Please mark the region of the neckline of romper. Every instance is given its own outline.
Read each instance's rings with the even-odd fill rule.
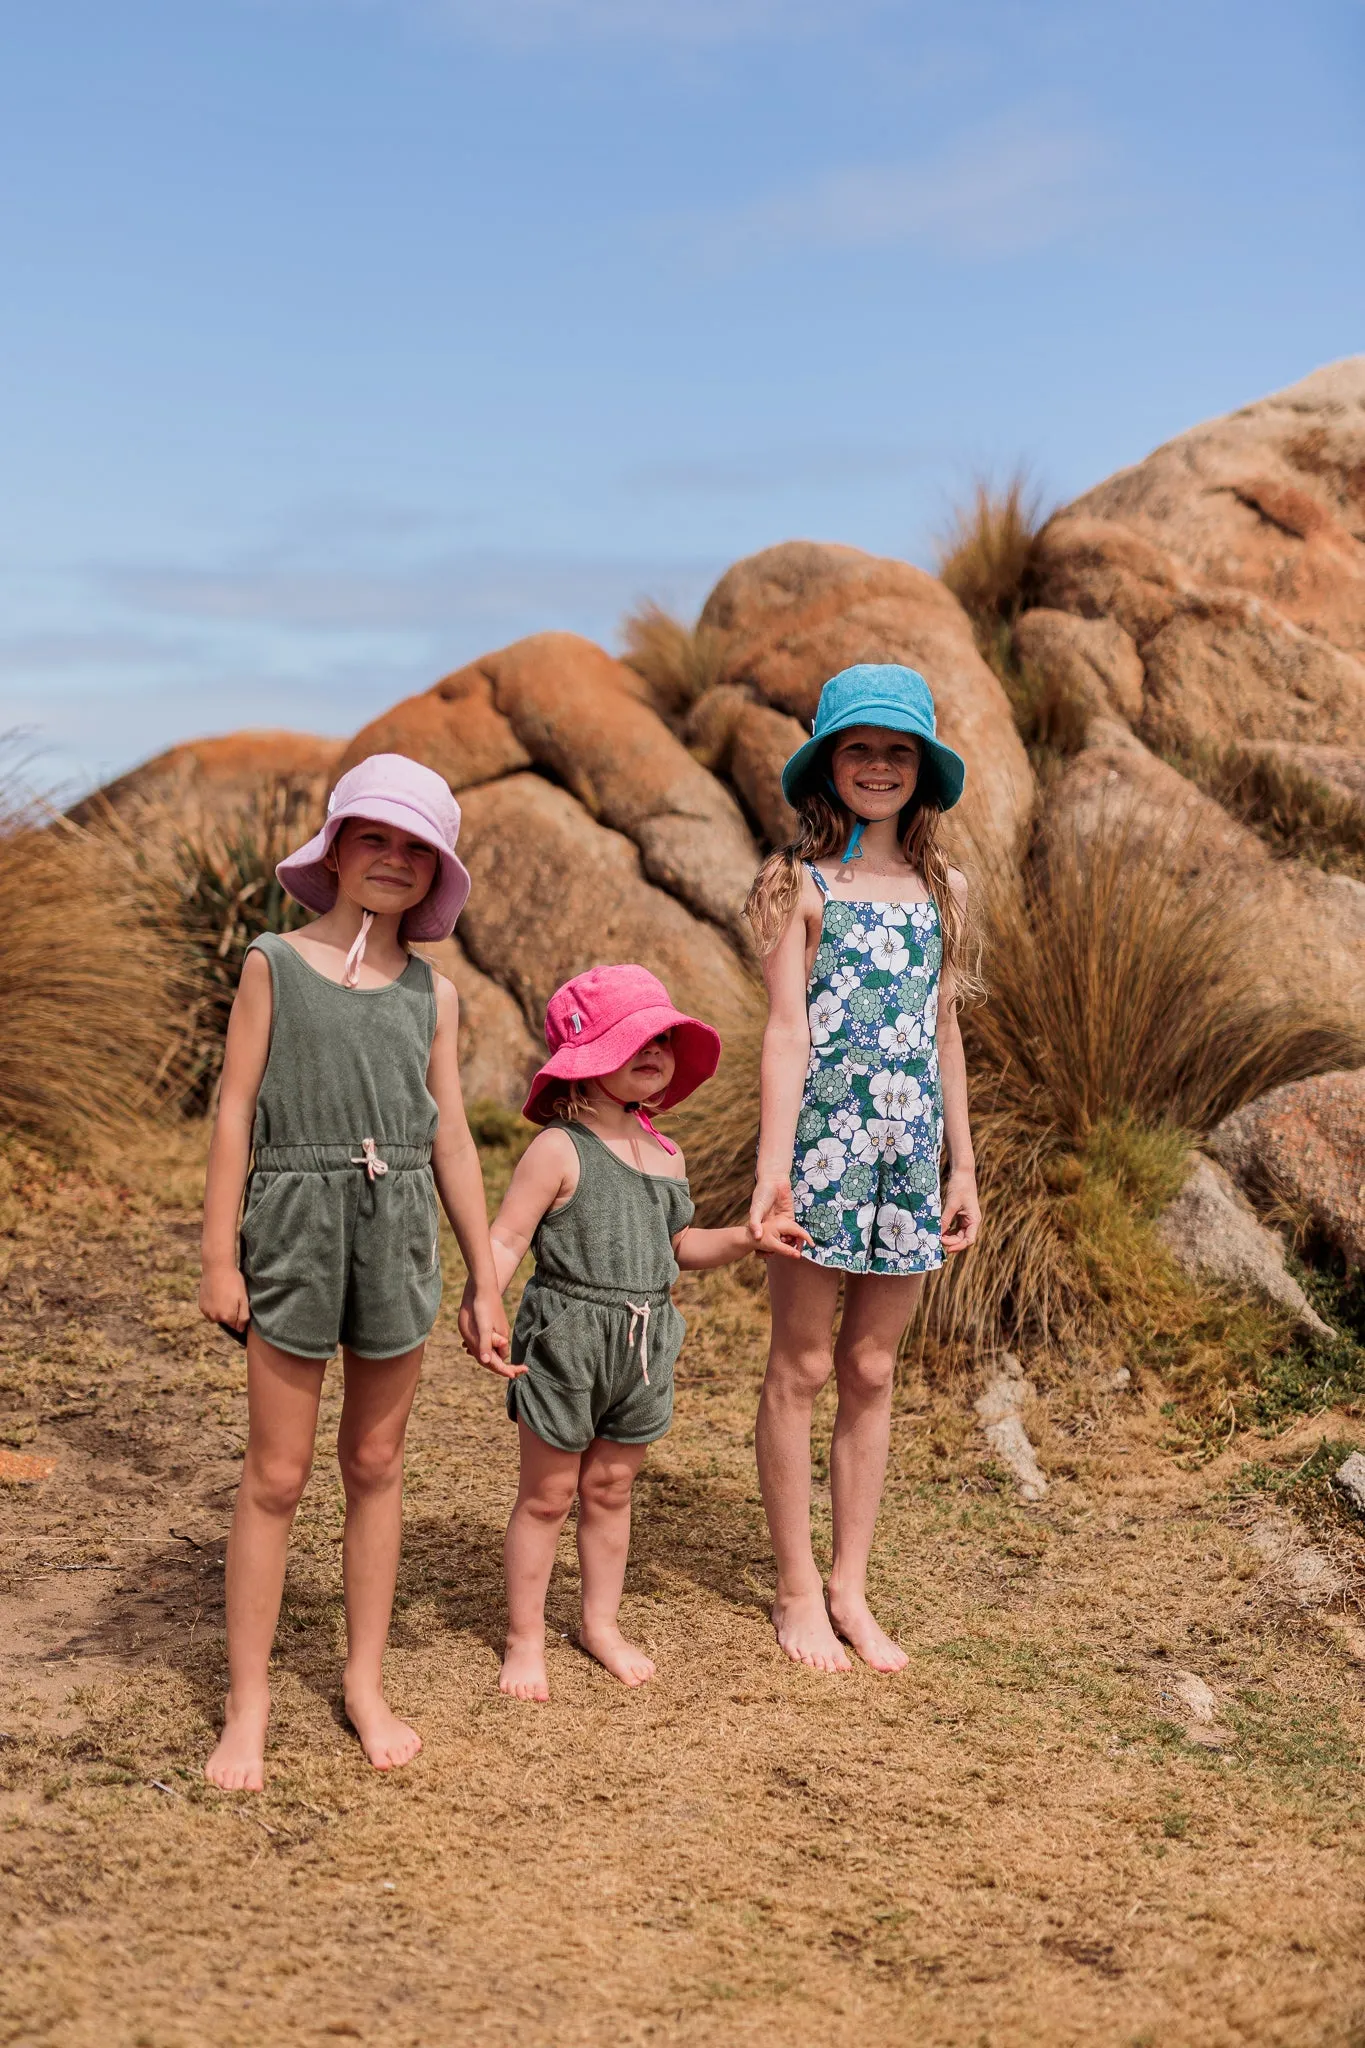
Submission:
[[[806,862],[807,866],[825,901],[843,903],[852,908],[894,908],[907,909],[932,905],[938,909],[933,895],[912,899],[856,899],[837,896],[833,893],[830,884],[814,862]]]
[[[280,944],[314,979],[349,999],[357,995],[371,997],[384,995],[403,986],[414,967],[420,960],[420,956],[410,953],[406,964],[399,976],[374,988],[348,988],[342,983],[333,980],[311,964],[282,934],[268,933],[261,936],[279,939]]]
[[[601,1152],[638,1180],[662,1181],[685,1188],[688,1184],[686,1176],[663,1173],[652,1173],[645,1169],[635,1167],[619,1157],[596,1133],[579,1124],[565,1126],[572,1132],[590,1139]],[[559,1214],[569,1206],[567,1202],[551,1214]]]

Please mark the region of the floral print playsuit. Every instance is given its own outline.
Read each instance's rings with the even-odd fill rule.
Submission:
[[[943,1126],[936,1030],[942,945],[937,907],[932,900],[919,903],[846,902],[832,897],[823,874],[809,866],[823,900],[822,928],[807,990],[811,1052],[796,1138],[792,1177],[795,1216],[816,1242],[802,1256],[821,1265],[855,1273],[898,1275],[924,1272],[942,1265],[940,1172]]]

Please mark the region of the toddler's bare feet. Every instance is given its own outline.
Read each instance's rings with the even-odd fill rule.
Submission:
[[[887,1673],[902,1670],[909,1661],[907,1653],[884,1632],[871,1613],[864,1598],[848,1598],[836,1595],[832,1589],[829,1596],[829,1613],[832,1624],[838,1635],[848,1642],[862,1661],[876,1671]]]
[[[582,1648],[612,1674],[630,1688],[644,1683],[655,1674],[655,1664],[644,1652],[624,1638],[617,1626],[613,1625],[581,1627],[579,1638]]]
[[[852,1669],[851,1662],[837,1638],[824,1602],[823,1590],[810,1594],[778,1598],[771,1611],[779,1645],[790,1659],[819,1671],[846,1672]]]
[[[263,1789],[263,1755],[269,1708],[269,1693],[240,1701],[229,1693],[225,1706],[223,1731],[218,1743],[203,1767],[206,1780],[222,1789],[259,1791]]]
[[[407,1764],[421,1751],[422,1741],[416,1731],[392,1712],[381,1692],[346,1688],[345,1693],[346,1713],[372,1766],[380,1770],[388,1770]]]
[[[524,1701],[545,1702],[550,1698],[545,1660],[543,1635],[539,1638],[515,1639],[509,1635],[500,1672],[499,1689],[505,1694]]]

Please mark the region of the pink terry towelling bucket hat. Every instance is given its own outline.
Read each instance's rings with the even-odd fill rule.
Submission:
[[[470,876],[455,852],[462,812],[442,775],[403,755],[388,753],[368,756],[341,777],[329,797],[326,820],[319,833],[277,865],[276,876],[288,894],[306,907],[322,914],[336,903],[338,879],[325,860],[343,823],[352,817],[393,826],[433,847],[439,859],[436,874],[427,896],[404,914],[401,932],[406,941],[434,941],[449,938],[470,890]]]
[[[676,1065],[673,1078],[659,1102],[652,1105],[656,1112],[676,1106],[716,1072],[722,1043],[716,1029],[675,1009],[663,983],[640,965],[627,963],[595,966],[561,986],[549,1000],[544,1033],[552,1055],[534,1077],[522,1112],[530,1121],[548,1122],[561,1083],[599,1078],[616,1071],[659,1034],[671,1030]]]

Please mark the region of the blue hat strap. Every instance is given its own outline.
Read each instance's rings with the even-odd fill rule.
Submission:
[[[858,817],[855,822],[842,858],[842,865],[847,865],[864,856],[861,844],[865,821]]]

